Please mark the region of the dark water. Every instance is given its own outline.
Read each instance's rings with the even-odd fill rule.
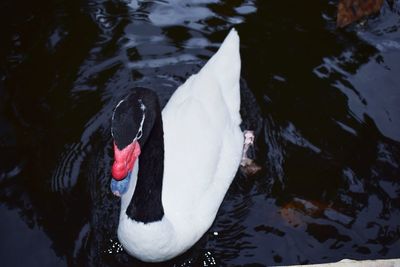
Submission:
[[[248,178],[239,175],[228,192],[213,227],[193,249],[181,257],[161,266],[208,266],[214,263],[224,266],[257,266],[338,261],[343,258],[370,259],[400,257],[400,4],[386,5],[381,14],[344,30],[335,30],[335,1],[288,2],[239,0],[222,2],[215,0],[189,1],[112,1],[8,0],[0,2],[0,217],[0,266],[143,266],[139,262],[114,248],[115,222],[118,215],[118,200],[108,193],[109,171],[112,154],[109,135],[110,115],[116,102],[134,86],[154,88],[164,105],[175,89],[191,74],[197,71],[216,50],[230,28],[235,26],[241,37],[242,73],[243,85],[253,92],[262,118],[258,118],[258,156],[263,169],[257,176]]]

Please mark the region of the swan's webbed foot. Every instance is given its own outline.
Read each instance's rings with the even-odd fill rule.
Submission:
[[[254,158],[255,160],[255,153],[254,142],[255,138],[254,131],[250,130],[245,130],[244,133],[244,141],[242,158],[241,160],[240,167],[242,171],[246,176],[250,176],[255,174],[256,173],[261,170],[261,167],[255,163]]]

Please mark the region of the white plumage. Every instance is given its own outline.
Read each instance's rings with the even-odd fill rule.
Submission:
[[[243,141],[243,134],[240,128],[241,119],[239,111],[240,107],[240,87],[239,82],[241,64],[239,50],[239,36],[233,28],[226,38],[218,51],[197,74],[193,75],[182,85],[174,93],[162,112],[164,132],[164,172],[162,194],[162,202],[165,214],[162,220],[145,224],[131,220],[126,214],[126,209],[132,197],[137,179],[138,161],[132,172],[128,192],[122,196],[120,220],[118,231],[119,240],[127,251],[134,256],[144,261],[155,262],[168,260],[188,250],[206,232],[213,222],[219,207],[238,169],[242,155]]]

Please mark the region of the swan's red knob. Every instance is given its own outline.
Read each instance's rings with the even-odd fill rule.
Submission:
[[[114,141],[114,162],[112,168],[112,175],[115,180],[123,180],[133,168],[134,164],[136,160],[140,154],[141,151],[139,143],[136,141],[134,141],[123,149],[122,150],[118,149],[118,148]]]

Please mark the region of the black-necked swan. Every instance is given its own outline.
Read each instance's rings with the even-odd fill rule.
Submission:
[[[162,111],[156,94],[149,89],[137,88],[126,98],[118,103],[113,113],[111,130],[114,142],[114,160],[112,171],[114,187],[119,179],[126,182],[127,192],[113,192],[121,195],[121,208],[118,229],[118,237],[125,250],[131,255],[143,261],[152,262],[166,261],[186,251],[202,237],[212,224],[221,203],[237,171],[241,161],[244,141],[243,133],[240,128],[241,118],[239,111],[240,107],[240,76],[241,62],[239,50],[239,37],[236,30],[232,29],[218,50],[197,74],[193,75],[176,90]]]

